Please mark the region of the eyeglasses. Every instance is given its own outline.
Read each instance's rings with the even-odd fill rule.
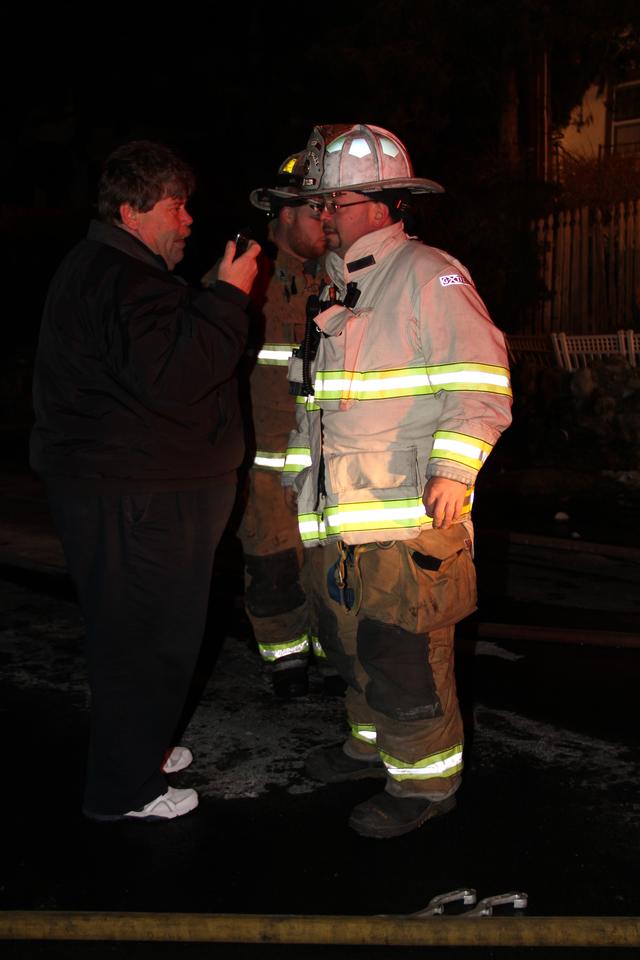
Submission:
[[[325,209],[329,215],[335,214],[339,209],[372,202],[369,198],[358,201],[354,201],[343,203],[339,203],[333,199],[324,199],[320,200],[310,199],[305,202],[310,209],[314,218],[320,218]]]

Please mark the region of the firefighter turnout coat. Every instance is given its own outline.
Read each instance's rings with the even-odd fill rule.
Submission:
[[[305,305],[310,294],[318,293],[321,283],[321,264],[315,261],[305,263],[281,251],[274,258],[261,254],[258,278],[252,292],[252,304],[261,321],[257,325],[258,339],[249,358],[249,389],[253,436],[248,445],[254,452],[247,482],[246,503],[239,533],[243,548],[245,568],[245,604],[262,659],[276,670],[304,665],[313,647],[318,658],[323,656],[313,623],[313,612],[310,597],[314,553],[302,555],[296,519],[284,502],[280,479],[284,467],[288,438],[295,421],[295,399],[288,393],[287,364],[293,350],[303,339],[305,324]]]
[[[334,305],[320,313],[315,322],[322,332],[314,365],[314,394],[298,406],[298,427],[290,436],[283,483],[294,483],[298,491],[300,535],[306,546],[338,538],[349,544],[387,539],[411,539],[432,522],[421,501],[428,478],[439,476],[463,482],[468,487],[464,516],[469,518],[476,475],[502,432],[511,423],[511,391],[504,335],[493,324],[467,270],[449,254],[407,237],[400,222],[361,238],[349,248],[347,261],[329,253],[326,263],[338,300],[344,299],[347,283],[356,282],[360,294],[355,308]],[[313,413],[322,410],[321,422]]]
[[[297,489],[300,533],[305,546],[323,545],[325,595],[318,609],[325,651],[349,685],[346,704],[352,733],[344,749],[355,757],[377,750],[387,767],[387,791],[399,795],[447,796],[458,787],[462,765],[462,725],[456,696],[453,663],[453,625],[475,609],[475,574],[472,558],[471,506],[476,475],[511,418],[511,391],[504,337],[492,322],[467,270],[449,254],[407,237],[400,222],[359,238],[343,259],[330,253],[325,263],[333,285],[322,292],[324,310],[314,320],[321,333],[308,379],[314,391],[298,403],[297,428],[291,434],[282,481]],[[467,489],[462,518],[447,530],[435,529],[421,498],[430,477],[444,477],[464,483]],[[290,362],[290,379],[300,381],[300,360]]]

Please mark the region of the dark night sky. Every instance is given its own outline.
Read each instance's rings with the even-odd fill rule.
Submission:
[[[219,252],[223,239],[250,223],[258,234],[265,221],[247,202],[250,189],[272,182],[279,162],[288,154],[303,147],[315,122],[366,121],[389,127],[406,140],[418,171],[429,177],[437,176],[415,153],[429,139],[420,116],[431,112],[431,90],[414,90],[412,103],[404,88],[404,64],[415,69],[416,53],[410,61],[403,45],[407,27],[402,18],[396,22],[397,38],[389,35],[393,3],[378,5],[387,22],[378,22],[375,3],[368,5],[366,22],[360,3],[334,3],[302,9],[299,4],[247,2],[227,5],[224,25],[212,7],[184,0],[166,14],[158,4],[113,2],[103,6],[63,2],[54,8],[13,10],[4,20],[5,36],[13,50],[13,59],[4,58],[0,206],[5,207],[4,235],[9,234],[10,254],[3,267],[7,281],[28,276],[34,311],[38,311],[46,280],[65,251],[83,233],[95,196],[95,183],[101,160],[118,142],[139,137],[161,140],[178,148],[196,168],[199,183],[191,205],[196,221],[182,271],[193,280]],[[389,62],[389,43],[395,63]]]
[[[602,10],[597,0],[446,0],[373,0],[369,2],[269,3],[247,0],[220,8],[185,0],[167,10],[157,4],[115,1],[102,5],[61,2],[53,7],[15,7],[4,15],[1,90],[3,105],[0,193],[2,231],[7,250],[2,265],[4,290],[19,289],[20,311],[34,329],[47,280],[61,256],[84,232],[95,195],[95,183],[101,160],[118,142],[139,137],[161,140],[178,148],[196,168],[199,185],[191,203],[196,222],[182,271],[195,280],[218,254],[225,238],[249,223],[258,231],[264,220],[247,202],[250,189],[272,182],[278,164],[288,154],[303,147],[314,123],[365,121],[391,129],[407,143],[417,173],[443,182],[447,195],[423,201],[429,241],[449,248],[469,264],[491,299],[489,263],[513,248],[513,236],[501,235],[499,205],[513,207],[512,197],[504,195],[504,178],[493,175],[501,94],[500,78],[506,57],[516,62],[526,84],[528,57],[548,27],[549,10]],[[564,79],[582,83],[585,62],[560,55]],[[554,28],[556,50],[569,32],[561,16]],[[626,7],[629,0],[615,0],[606,7]],[[457,220],[457,231],[449,237],[448,226]],[[526,14],[528,34],[519,29]]]
[[[162,140],[178,147],[197,168],[199,187],[192,203],[202,229],[195,231],[193,245],[211,246],[253,216],[247,195],[253,187],[270,182],[281,159],[304,145],[314,123],[362,119],[392,127],[394,117],[378,115],[376,84],[371,82],[371,52],[358,59],[353,50],[337,59],[333,47],[342,34],[352,46],[359,34],[358,5],[328,4],[326,10],[343,10],[343,16],[301,11],[299,4],[229,3],[223,27],[213,8],[186,0],[164,15],[160,6],[144,3],[93,5],[62,3],[53,9],[10,14],[6,34],[14,40],[14,58],[2,84],[4,105],[2,203],[23,208],[64,209],[86,218],[100,161],[119,141],[139,137]],[[391,77],[380,71],[381,101],[388,102]],[[375,22],[367,28],[369,37],[376,34]]]
[[[5,22],[5,37],[14,48],[14,59],[2,86],[4,102],[4,163],[13,176],[3,178],[3,198],[33,205],[33,180],[41,187],[42,205],[81,205],[89,188],[81,178],[92,177],[103,154],[122,139],[143,136],[165,140],[181,147],[197,167],[207,199],[223,205],[246,198],[246,191],[270,179],[282,158],[305,143],[313,124],[362,120],[388,127],[408,142],[416,166],[425,176],[440,177],[454,145],[474,153],[474,140],[491,138],[495,44],[487,45],[474,26],[457,22],[456,14],[467,8],[463,0],[397,0],[314,4],[246,2],[225,5],[223,26],[212,7],[185,0],[163,15],[160,5],[115,2],[102,6],[63,2],[50,9],[11,14]],[[480,121],[475,110],[464,106],[482,98],[489,117]],[[484,1],[489,8],[509,8],[505,0]]]

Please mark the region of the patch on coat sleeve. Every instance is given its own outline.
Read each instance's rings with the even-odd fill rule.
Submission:
[[[468,280],[460,274],[451,274],[439,277],[442,286],[446,286],[454,284],[466,284],[470,285]]]

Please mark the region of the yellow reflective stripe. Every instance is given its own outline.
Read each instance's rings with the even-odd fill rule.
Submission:
[[[492,444],[467,435],[444,431],[435,431],[432,451],[430,457],[450,460],[470,467],[478,471],[493,448]]]
[[[319,400],[338,399],[383,399],[397,397],[429,394],[433,393],[426,370],[422,372],[390,371],[376,373],[375,378],[370,374],[327,371],[318,373],[314,385],[315,398]]]
[[[298,515],[298,522],[300,535],[303,542],[313,540],[325,540],[327,535],[324,522],[321,514],[312,513]]]
[[[314,411],[321,410],[319,406],[315,401],[315,399],[311,396],[296,396],[295,400],[296,404],[302,404],[306,405],[307,411]]]
[[[404,527],[421,526],[432,522],[431,518],[427,517],[423,502],[420,498],[411,498],[403,500],[392,500],[385,502],[377,502],[373,501],[344,504],[326,508],[324,515],[329,534],[380,529],[399,529]]]
[[[426,367],[361,373],[353,371],[321,371],[317,375],[314,387],[316,399],[377,399],[416,395],[429,394],[433,392]]]
[[[316,539],[323,540],[329,537],[351,532],[363,532],[375,530],[390,530],[431,525],[433,521],[426,513],[423,502],[420,498],[410,498],[403,500],[392,500],[384,502],[369,501],[343,504],[326,508],[322,515],[317,513],[300,514],[298,520],[300,535],[303,542]],[[468,487],[460,517],[467,517],[472,511],[473,489]]]
[[[261,365],[278,365],[287,366],[288,362],[293,352],[297,348],[296,344],[265,343],[257,354],[257,363]]]
[[[260,469],[264,469],[274,471],[282,471],[285,465],[286,456],[284,452],[271,452],[258,450],[254,457],[253,466]]]
[[[381,751],[380,755],[391,778],[396,780],[415,779],[429,779],[453,776],[461,771],[463,766],[462,757],[462,744],[456,744],[455,746],[445,751],[433,754],[414,763],[410,763],[399,760]]]
[[[465,362],[427,367],[434,390],[441,389],[456,391],[474,390],[511,396],[510,375],[508,368],[495,365]]]
[[[350,724],[352,736],[356,739],[369,743],[376,743],[377,737],[377,733],[375,725],[371,724],[362,724],[352,721]]]
[[[378,530],[390,530],[431,525],[433,521],[426,513],[422,500],[418,498],[383,502],[370,501],[344,504],[326,508],[323,514],[301,514],[298,519],[300,535],[303,542],[315,539],[325,540],[327,536],[337,536],[345,533]],[[467,492],[461,514],[463,518],[471,513],[472,493],[471,487]]]
[[[311,466],[310,447],[288,447],[286,454],[286,458],[284,466],[284,472],[290,472],[297,473],[306,468]]]
[[[306,633],[294,640],[285,643],[269,644],[258,642],[259,651],[263,659],[270,662],[274,662],[285,657],[298,653],[303,653],[308,654],[309,650],[309,638]]]
[[[311,635],[311,644],[313,652],[316,658],[322,659],[326,659],[327,656],[317,636]]]
[[[509,373],[506,368],[483,364],[458,363],[426,367],[418,367],[372,372],[344,371],[321,371],[317,374],[314,386],[316,400],[355,399],[359,400],[374,399],[388,399],[406,396],[418,396],[436,393],[440,390],[457,391],[480,391],[511,396]]]

